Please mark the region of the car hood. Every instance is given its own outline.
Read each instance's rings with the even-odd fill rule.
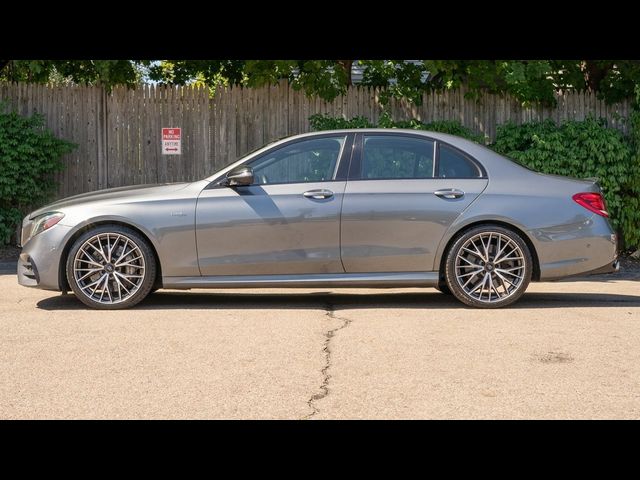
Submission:
[[[29,216],[31,219],[37,216],[48,212],[60,210],[70,207],[88,204],[94,202],[113,201],[119,203],[128,201],[137,197],[164,194],[180,190],[190,184],[188,183],[171,183],[167,184],[148,184],[113,188],[80,194],[62,199],[34,211]]]

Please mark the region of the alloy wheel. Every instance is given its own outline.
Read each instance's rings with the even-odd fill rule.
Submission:
[[[490,304],[504,301],[516,293],[526,277],[526,267],[525,256],[520,246],[510,237],[502,233],[493,231],[486,231],[469,237],[457,251],[455,261],[455,279],[457,283],[467,296],[476,301]]]
[[[108,305],[121,303],[132,297],[142,287],[145,277],[145,262],[143,253],[139,245],[129,237],[120,233],[112,233],[106,232],[97,234],[87,239],[78,249],[73,260],[73,277],[79,289],[86,297],[95,302]]]

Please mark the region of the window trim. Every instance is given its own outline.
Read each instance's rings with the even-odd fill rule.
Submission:
[[[245,187],[304,184],[319,183],[341,181],[346,181],[346,172],[350,164],[353,153],[353,141],[356,133],[346,132],[341,134],[334,133],[330,133],[314,135],[301,138],[296,138],[273,147],[259,155],[251,158],[237,165],[237,167],[255,162],[271,154],[275,151],[302,142],[324,138],[330,138],[345,137],[345,139],[338,157],[331,179],[319,181],[287,182],[282,182],[263,184],[254,183],[250,185],[240,186],[233,188]],[[222,184],[227,176],[223,175],[210,183],[205,189],[230,188]]]
[[[405,132],[400,133],[390,132],[362,132],[356,134],[353,146],[353,155],[351,160],[347,178],[348,181],[374,181],[383,180],[387,181],[392,180],[399,181],[416,180],[465,180],[488,179],[486,170],[481,163],[468,153],[451,144],[426,135],[409,133]],[[362,160],[365,136],[387,136],[411,138],[424,140],[433,142],[434,153],[433,170],[433,177],[417,178],[361,178],[362,166]],[[478,170],[481,176],[477,177],[437,177],[435,174],[439,172],[439,163],[440,143],[457,152],[473,164]]]
[[[348,181],[363,181],[394,180],[400,181],[413,180],[430,180],[434,177],[408,178],[387,177],[373,178],[361,178],[363,153],[364,147],[364,136],[388,136],[396,138],[409,138],[432,142],[434,151],[433,168],[435,168],[436,160],[436,141],[434,138],[418,134],[404,133],[397,133],[390,131],[383,131],[381,132],[362,132],[357,134],[355,142],[354,155],[352,159],[351,166],[349,170]]]

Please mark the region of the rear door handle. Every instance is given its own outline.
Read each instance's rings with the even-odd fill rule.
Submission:
[[[326,199],[333,197],[334,193],[332,191],[324,189],[318,189],[314,190],[311,190],[303,193],[304,197],[317,200]]]
[[[463,197],[465,193],[458,189],[450,188],[448,189],[441,189],[434,192],[434,196],[435,195],[441,198],[450,199],[455,199]]]

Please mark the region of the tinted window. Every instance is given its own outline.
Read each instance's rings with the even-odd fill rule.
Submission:
[[[433,178],[433,142],[409,137],[398,137],[382,135],[372,136],[366,135],[364,139],[361,176],[362,179],[394,179]]]
[[[346,136],[336,137],[318,138],[294,143],[271,152],[253,161],[249,165],[253,168],[255,184],[292,183],[328,181],[332,179],[340,153],[344,144]]]
[[[468,159],[462,154],[456,150],[440,143],[439,148],[438,177],[443,178],[477,178],[482,176],[478,168]]]

